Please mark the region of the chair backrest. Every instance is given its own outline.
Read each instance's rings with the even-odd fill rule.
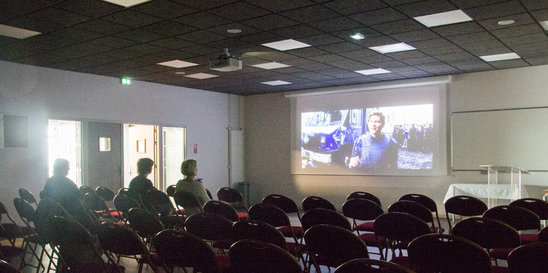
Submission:
[[[175,210],[168,195],[165,193],[154,188],[147,192],[147,200],[157,213],[161,214],[162,216],[169,215],[170,211],[174,211],[176,214],[178,210]]]
[[[351,225],[347,218],[343,215],[333,210],[322,208],[315,208],[305,212],[302,216],[302,220],[301,221],[304,232],[305,231],[313,226],[321,224],[328,224],[340,227],[351,231]]]
[[[203,211],[205,212],[214,213],[218,214],[224,217],[233,222],[235,222],[239,220],[238,215],[236,210],[228,204],[221,201],[214,200],[210,200],[205,203],[203,207]]]
[[[548,202],[545,201],[540,199],[532,198],[524,198],[512,201],[509,205],[512,206],[517,206],[525,208],[530,210],[537,214],[541,220],[548,220]]]
[[[242,208],[246,210],[247,210],[247,204],[246,204],[242,195],[240,192],[233,188],[227,187],[222,187],[220,188],[219,188],[216,194],[219,201],[222,201],[230,203],[234,203],[238,208]]]
[[[34,196],[31,192],[23,188],[19,188],[18,191],[20,198],[21,198],[26,201],[30,204],[32,205],[33,204],[37,206],[37,201]]]
[[[208,273],[220,273],[220,269],[216,259],[215,253],[211,246],[210,246],[197,236],[189,232],[168,229],[160,232],[153,238],[152,243],[157,252],[158,256],[163,263],[172,268],[175,267],[193,267],[197,271]]]
[[[544,273],[548,272],[548,242],[536,242],[523,245],[512,250],[508,256],[508,269],[509,273]]]
[[[501,221],[495,219],[484,217],[470,217],[456,223],[452,230],[452,234],[472,241],[487,249],[500,248],[513,248],[518,246],[521,244],[519,235],[517,231],[509,225]]]
[[[118,211],[122,213],[122,217],[126,218],[126,215],[131,208],[139,208],[141,207],[139,201],[125,194],[119,194],[114,197],[113,201],[115,206]]]
[[[308,196],[302,200],[301,204],[304,211],[305,212],[306,212],[311,209],[318,208],[323,208],[331,210],[336,211],[335,207],[331,202],[324,198],[317,196]]]
[[[175,195],[176,189],[176,185],[171,185],[166,188],[166,193],[169,197],[173,197],[174,193]]]
[[[491,273],[491,260],[487,251],[480,246],[473,242],[456,236],[441,234],[427,234],[416,238],[409,243],[408,249],[408,253],[410,261],[418,272],[431,272],[460,273],[464,272],[471,273]]]
[[[108,212],[109,210],[108,206],[107,206],[105,201],[98,195],[94,192],[88,192],[83,196],[82,201],[83,204],[86,209],[93,211],[97,211]]]
[[[80,192],[85,195],[86,193],[90,193],[91,192],[95,193],[95,192],[91,187],[84,185],[83,185],[79,187]]]
[[[379,216],[384,213],[381,207],[376,203],[370,200],[366,199],[361,199],[356,198],[352,199],[348,199],[342,206],[343,214],[347,217],[354,218],[352,219],[366,221],[375,219]]]
[[[399,200],[404,200],[413,201],[421,204],[428,208],[434,214],[438,228],[440,233],[444,230],[441,229],[441,221],[440,221],[436,203],[433,199],[425,195],[421,194],[413,193],[409,193],[411,194],[406,194],[402,196],[401,196]]]
[[[463,195],[457,195],[459,196],[454,196],[445,201],[444,206],[448,220],[449,228],[451,232],[452,226],[452,222],[449,218],[450,214],[469,217],[474,216],[481,216],[487,209],[487,205],[481,200],[475,197]]]
[[[232,222],[224,217],[214,213],[209,213],[203,212],[194,214],[187,218],[185,222],[185,230],[203,239],[212,241],[219,240],[232,239]]]
[[[503,205],[490,208],[483,215],[484,217],[493,218],[499,220],[508,224],[517,230],[535,230],[540,231],[540,220],[538,216],[532,211],[522,207],[516,206]]]
[[[127,214],[127,218],[132,228],[136,230],[141,237],[150,237],[165,229],[163,225],[159,218],[151,213],[141,208],[136,207],[129,209]]]
[[[390,205],[387,211],[390,212],[399,212],[408,213],[415,216],[428,223],[434,226],[434,221],[433,216],[430,210],[425,206],[419,203],[413,201],[403,200],[399,200]]]
[[[97,195],[101,197],[105,202],[113,201],[115,194],[113,191],[106,187],[102,186],[98,186],[95,191]]]
[[[52,242],[55,238],[55,231],[51,229],[50,223],[53,218],[57,216],[74,221],[73,217],[58,203],[52,199],[48,198],[44,198],[40,200],[40,201],[35,212],[35,225],[37,233],[47,242]]]
[[[6,261],[2,260],[0,260],[0,272],[5,273],[21,273],[21,271],[20,271],[16,268],[11,265]]]
[[[390,262],[379,260],[364,258],[357,258],[346,262],[338,267],[333,273],[388,273],[386,272],[395,273],[416,273],[413,270],[402,265]]]
[[[245,273],[257,273],[255,272],[272,273],[282,272],[287,273],[301,273],[302,271],[300,264],[292,255],[285,250],[271,243],[255,240],[246,239],[238,241],[231,246],[229,252],[232,272]]]
[[[136,233],[129,229],[125,227],[118,224],[112,223],[102,223],[98,228],[97,232],[97,236],[99,239],[104,250],[115,254],[124,255],[149,255],[147,248],[144,243],[141,239]]]
[[[307,250],[312,259],[313,263],[324,265],[331,267],[337,267],[347,261],[357,258],[368,258],[368,254],[367,247],[361,239],[349,230],[337,226],[321,224],[312,227],[307,230],[304,235],[304,239],[306,243]]]
[[[268,195],[262,199],[262,203],[266,203],[274,205],[281,209],[286,213],[297,213],[297,214],[300,220],[300,216],[299,209],[295,201],[288,197],[284,195],[280,194],[271,194],[269,195]]]
[[[15,198],[13,202],[17,212],[25,224],[30,227],[31,225],[35,220],[35,211],[33,207],[26,201],[20,198]]]
[[[347,200],[358,198],[359,199],[364,199],[372,201],[379,205],[381,208],[382,206],[380,199],[376,196],[368,192],[360,191],[356,191],[354,192],[353,192],[347,196]]]
[[[543,228],[542,228],[540,232],[539,230],[538,237],[538,241],[541,242],[548,242],[548,226]]]
[[[290,221],[286,213],[281,209],[274,205],[266,203],[259,203],[254,205],[249,209],[248,216],[249,220],[257,220],[265,222],[275,227],[290,226]]]
[[[417,237],[431,232],[431,231],[427,223],[415,216],[404,212],[388,212],[376,218],[374,222],[375,234],[378,236],[393,240],[408,242]]]
[[[182,207],[185,211],[187,213],[190,211],[203,211],[202,207],[195,196],[191,193],[184,191],[178,191],[173,196],[175,203],[178,207]]]
[[[267,242],[276,245],[281,248],[287,250],[286,240],[283,234],[277,229],[273,226],[265,222],[256,220],[240,220],[236,222],[232,225],[233,233],[233,237],[236,241],[240,240],[245,239],[257,240]]]

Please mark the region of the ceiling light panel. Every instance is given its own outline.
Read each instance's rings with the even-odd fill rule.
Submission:
[[[173,61],[168,61],[160,63],[157,64],[160,65],[176,68],[181,68],[195,66],[199,64],[184,61],[180,60],[171,60]]]
[[[544,30],[548,31],[548,20],[544,21],[541,21],[539,22],[544,29]]]
[[[42,33],[38,32],[25,29],[0,24],[0,35],[18,39],[23,39],[38,35]]]
[[[275,62],[270,62],[266,63],[258,64],[250,66],[255,67],[268,70],[282,68],[289,67],[291,66],[286,64]]]
[[[215,75],[207,73],[197,73],[193,74],[185,75],[185,77],[197,79],[206,79],[218,77],[218,75]]]
[[[521,58],[518,54],[514,53],[507,53],[503,54],[498,54],[490,55],[480,56],[481,59],[487,62],[501,61],[504,60],[518,59]]]
[[[111,3],[125,7],[129,7],[141,4],[147,2],[151,1],[152,0],[103,0],[103,1]]]
[[[381,45],[383,46],[368,47],[371,49],[378,52],[383,54],[397,52],[412,50],[415,50],[415,48],[405,43],[395,43],[397,44]]]
[[[301,48],[310,47],[311,45],[295,40],[291,39],[289,39],[285,40],[262,44],[263,46],[272,48],[277,50],[284,51]]]
[[[365,75],[372,75],[381,74],[390,73],[392,72],[381,68],[375,68],[377,69],[372,69],[362,70],[354,71],[356,72]]]
[[[277,81],[273,81],[261,82],[262,84],[274,86],[283,85],[293,84],[290,82],[288,82],[280,80],[275,80]]]
[[[432,27],[452,24],[470,21],[474,20],[461,10],[454,10],[451,11],[433,14],[422,16],[414,17],[415,20],[419,22],[428,27]]]

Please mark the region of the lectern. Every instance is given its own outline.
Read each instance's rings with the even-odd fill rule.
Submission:
[[[510,184],[505,184],[509,187],[510,195],[513,200],[522,198],[522,174],[532,174],[527,170],[526,170],[512,166],[486,165],[480,165],[480,168],[487,169],[488,175],[488,207],[492,207],[497,205],[497,200],[499,197],[496,192],[499,187],[499,174],[509,174],[510,178]],[[517,182],[515,181],[514,176],[517,176]]]

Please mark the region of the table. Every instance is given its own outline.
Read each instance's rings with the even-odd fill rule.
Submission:
[[[490,184],[492,185],[484,184],[451,184],[448,189],[448,190],[444,199],[444,203],[450,198],[454,196],[461,195],[466,195],[475,197],[480,198],[489,198],[489,197],[497,199],[515,200],[520,198],[524,198],[529,197],[525,187],[521,187],[521,192],[518,185],[502,184]],[[490,204],[493,206],[494,204]]]

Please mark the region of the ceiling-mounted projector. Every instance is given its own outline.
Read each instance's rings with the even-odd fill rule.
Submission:
[[[224,53],[221,53],[217,58],[209,60],[209,69],[224,72],[228,72],[232,71],[241,70],[242,68],[242,61],[238,58],[234,56],[230,55],[227,48],[226,47]]]

